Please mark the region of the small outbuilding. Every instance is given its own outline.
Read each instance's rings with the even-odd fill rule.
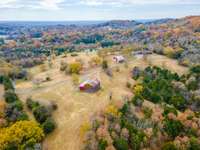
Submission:
[[[99,90],[100,88],[100,81],[98,79],[94,79],[92,80],[87,80],[81,83],[79,86],[80,91],[89,92],[95,92]]]
[[[114,55],[113,60],[118,63],[123,63],[125,60],[125,58],[121,55],[117,56],[115,56]]]

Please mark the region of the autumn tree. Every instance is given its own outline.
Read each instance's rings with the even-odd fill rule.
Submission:
[[[76,62],[69,64],[69,73],[74,74],[72,73],[79,74],[82,68],[82,66],[80,62]]]
[[[21,149],[32,148],[35,144],[40,142],[43,140],[44,136],[43,130],[40,128],[39,124],[33,121],[18,121],[9,127],[3,128],[1,129],[0,134],[0,149]]]

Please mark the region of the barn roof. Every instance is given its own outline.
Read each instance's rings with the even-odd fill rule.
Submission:
[[[87,84],[90,84],[91,86],[95,86],[99,84],[101,82],[97,79],[91,79],[93,80],[89,79],[85,81],[80,84],[79,86],[82,87]]]

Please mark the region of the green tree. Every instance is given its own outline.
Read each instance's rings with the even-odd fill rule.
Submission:
[[[45,134],[48,134],[52,132],[56,127],[54,120],[51,118],[47,118],[46,120],[42,125],[43,129]]]
[[[10,78],[6,76],[3,77],[3,81],[4,89],[7,90],[14,90],[14,88],[12,82]]]
[[[5,92],[4,96],[5,100],[7,103],[11,103],[19,100],[18,96],[14,93],[14,91],[9,90]]]
[[[177,136],[183,131],[184,127],[182,123],[178,120],[173,120],[166,118],[165,119],[163,125],[164,123],[164,129],[165,131],[170,137],[175,138]]]
[[[161,149],[164,150],[178,150],[178,149],[174,144],[173,142],[168,142],[164,144]]]
[[[98,150],[105,150],[108,145],[107,141],[103,139],[101,139],[98,144]]]
[[[128,147],[128,143],[125,139],[121,138],[119,138],[114,141],[114,145],[117,150],[128,150],[129,146]]]
[[[34,107],[33,112],[34,116],[36,120],[40,123],[42,123],[46,121],[49,116],[50,118],[50,112],[47,110],[48,109],[43,106],[39,106],[35,108]]]

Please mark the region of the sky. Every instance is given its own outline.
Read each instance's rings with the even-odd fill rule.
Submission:
[[[121,19],[125,20],[148,19],[171,18],[178,18],[191,15],[200,15],[200,0],[0,0],[0,20],[3,21],[62,21],[99,20],[114,20]]]

